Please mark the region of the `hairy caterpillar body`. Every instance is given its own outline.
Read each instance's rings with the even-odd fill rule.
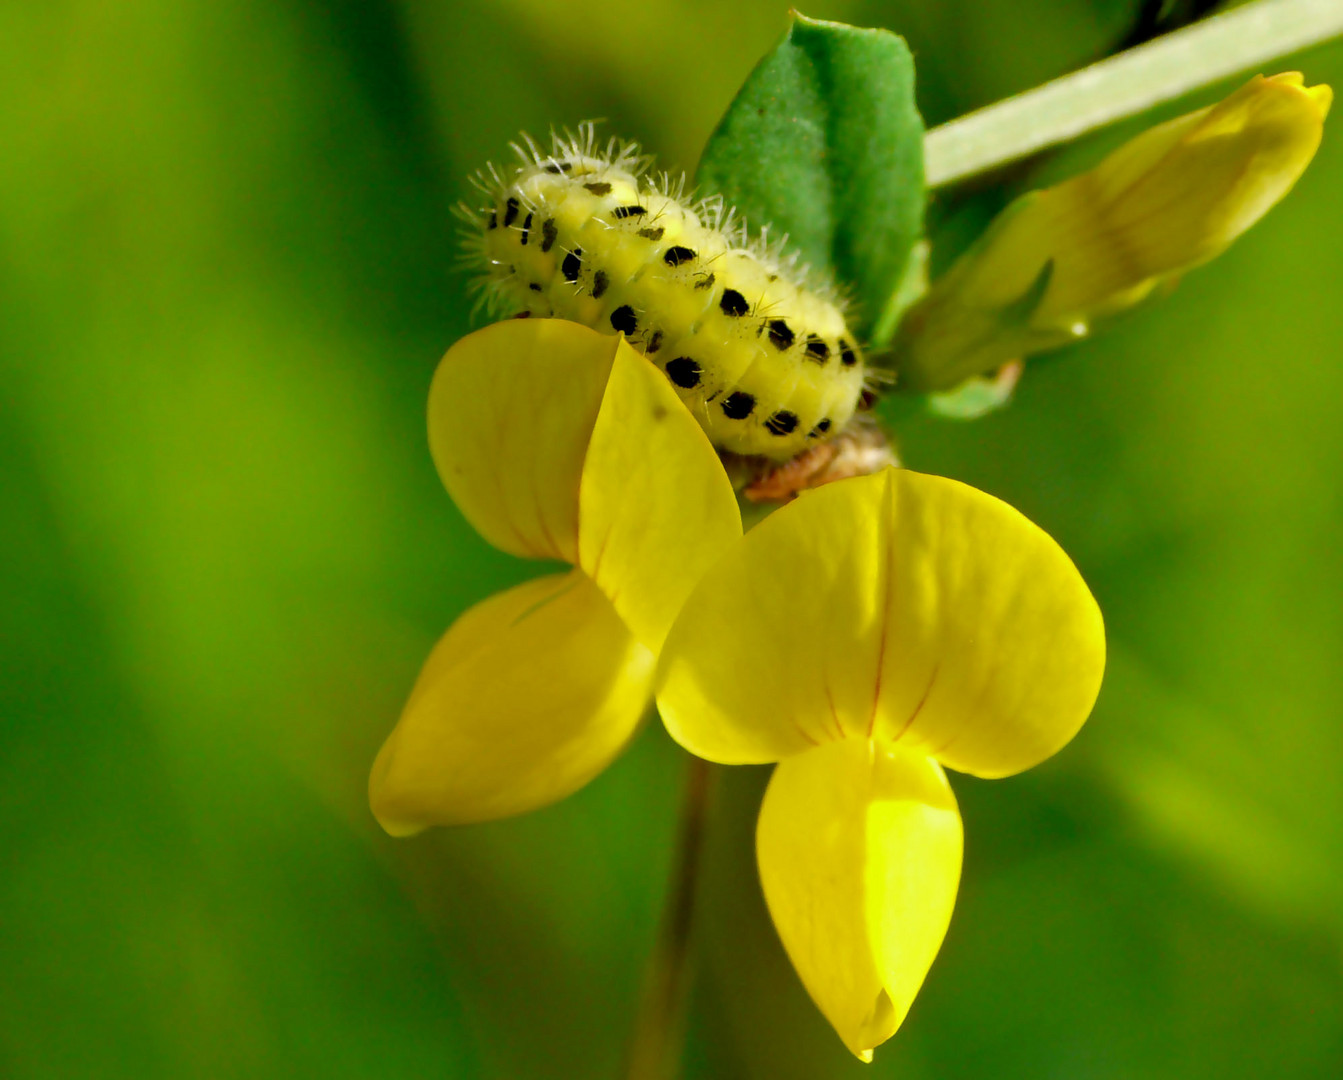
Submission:
[[[632,144],[611,143],[599,151],[591,125],[583,125],[576,136],[556,136],[550,153],[515,146],[522,163],[502,174],[492,166],[477,180],[490,205],[462,210],[472,229],[468,240],[473,256],[486,265],[486,299],[497,313],[567,318],[606,333],[621,333],[662,369],[715,446],[722,450],[783,461],[839,432],[851,419],[864,390],[865,364],[835,297],[806,286],[793,262],[761,241],[754,243],[717,198],[685,205],[681,183],[652,182],[645,176],[649,163]]]

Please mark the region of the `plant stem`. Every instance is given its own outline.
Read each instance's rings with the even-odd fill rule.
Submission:
[[[663,910],[658,939],[648,965],[625,1073],[627,1080],[668,1080],[678,1073],[690,980],[688,951],[709,800],[716,772],[711,763],[690,755],[686,771],[670,890]]]
[[[1343,0],[1261,0],[1175,32],[1027,92],[969,114],[929,131],[924,139],[927,187],[943,187],[1004,165],[1184,95],[1219,80],[1343,34]]]

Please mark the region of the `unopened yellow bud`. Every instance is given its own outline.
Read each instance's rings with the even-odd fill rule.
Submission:
[[[906,387],[923,391],[942,390],[1022,356],[1065,344],[1090,333],[1096,323],[1137,305],[1184,272],[1220,254],[1288,192],[1314,157],[1333,95],[1329,86],[1305,87],[1299,72],[1256,77],[1221,103],[1156,126],[1117,149],[1092,170],[1055,187],[1025,195],[1001,212],[983,236],[903,319],[896,344],[898,371]]]

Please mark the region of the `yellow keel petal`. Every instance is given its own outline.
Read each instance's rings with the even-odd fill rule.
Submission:
[[[622,340],[618,349],[583,467],[580,503],[579,564],[597,583],[640,640],[656,652],[685,598],[709,564],[741,535],[740,513],[730,482],[706,435],[675,393],[664,374]]]
[[[937,763],[894,748],[879,749],[867,741],[854,738],[790,758],[775,769],[761,809],[757,833],[757,852],[764,895],[783,943],[808,992],[850,1050],[864,1060],[900,1026],[943,940],[954,903],[961,865],[962,827],[954,798]]]
[[[429,826],[489,820],[530,811],[568,796],[598,774],[626,746],[648,706],[655,657],[635,641],[608,601],[586,576],[577,571],[531,581],[492,597],[466,612],[435,645],[396,727],[377,756],[370,780],[370,804],[377,819],[392,835],[408,835]]]

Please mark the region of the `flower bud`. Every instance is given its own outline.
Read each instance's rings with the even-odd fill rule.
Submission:
[[[1287,193],[1314,157],[1333,94],[1328,86],[1305,87],[1299,72],[1268,77],[1257,76],[1222,102],[1152,128],[1120,147],[1093,169],[1055,187],[1024,195],[1005,209],[972,247],[905,316],[896,341],[896,366],[906,387],[920,391],[941,391],[1017,358],[1089,335],[1094,326],[1174,284],[1179,275],[1221,253]]]

